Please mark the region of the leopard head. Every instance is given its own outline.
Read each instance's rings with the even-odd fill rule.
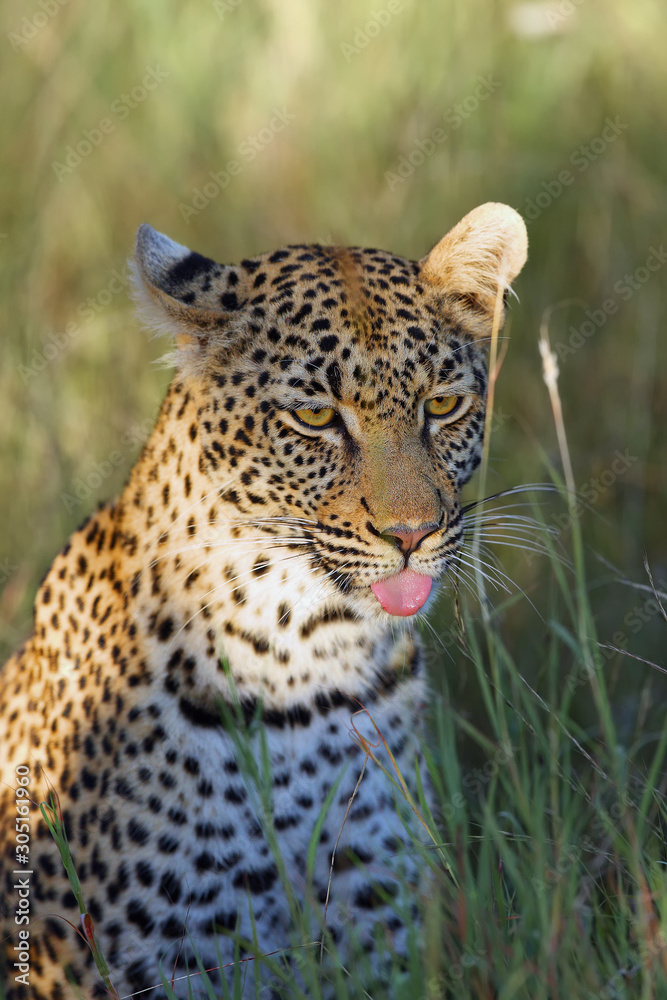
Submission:
[[[487,383],[486,353],[493,331],[504,319],[504,296],[527,258],[527,230],[518,213],[503,204],[487,203],[470,212],[420,261],[410,261],[381,250],[310,245],[293,246],[225,266],[173,242],[144,224],[139,230],[136,256],[137,296],[149,323],[175,338],[178,376],[197,402],[199,465],[222,501],[233,508],[241,531],[299,535],[310,569],[362,616],[410,616],[426,604],[432,585],[453,560],[462,537],[461,490],[480,461]]]

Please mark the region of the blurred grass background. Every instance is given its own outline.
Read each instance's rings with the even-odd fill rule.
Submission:
[[[619,582],[611,564],[628,580],[648,585],[642,562],[645,552],[658,582],[666,577],[665,510],[667,467],[663,270],[636,270],[660,259],[666,214],[664,137],[667,133],[665,11],[661,0],[560,0],[556,3],[383,1],[371,4],[317,0],[223,0],[189,3],[118,0],[87,5],[79,0],[6,0],[0,66],[4,155],[0,199],[0,245],[4,359],[0,377],[0,650],[4,655],[29,633],[34,589],[59,547],[92,508],[119,490],[149,429],[170,375],[154,363],[166,349],[138,326],[122,278],[138,224],[146,220],[178,241],[222,261],[233,261],[289,242],[314,241],[375,245],[418,258],[473,206],[488,200],[504,200],[529,217],[530,255],[506,329],[511,337],[498,389],[489,491],[545,479],[548,462],[559,463],[555,437],[537,346],[540,325],[548,315],[552,345],[564,344],[607,299],[619,306],[577,349],[562,355],[560,384],[578,486],[590,486],[584,528],[598,637],[664,663],[664,635],[649,593]],[[616,655],[608,667],[620,720],[631,731],[652,710],[664,719],[664,693],[643,683],[657,673]],[[536,676],[548,626],[523,598],[507,613],[504,628],[521,668]],[[504,569],[547,615],[549,562],[504,549]],[[183,210],[233,158],[242,168],[196,215]],[[432,658],[458,679],[457,697],[466,703],[466,671],[435,651]],[[450,599],[444,598],[433,625],[446,635],[451,618]],[[288,122],[280,132],[266,133],[277,109]],[[561,501],[543,515],[557,528],[564,508]],[[426,156],[435,128],[447,136]],[[620,474],[616,451],[629,456]]]

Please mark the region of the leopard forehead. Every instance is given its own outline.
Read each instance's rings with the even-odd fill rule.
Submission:
[[[255,376],[259,392],[269,384],[282,395],[284,404],[293,398],[295,405],[344,401],[369,412],[380,406],[385,418],[417,392],[470,374],[463,388],[483,391],[483,344],[469,334],[467,327],[475,320],[474,310],[453,293],[448,296],[420,279],[419,264],[378,249],[293,246],[224,268],[195,253],[175,265],[165,277],[164,286],[175,299],[194,309],[225,312],[224,334],[207,337],[204,348],[206,363],[197,365],[217,387],[238,387],[246,376],[238,366],[229,379],[230,368],[245,364],[248,377]]]
[[[240,265],[222,265],[180,245],[144,224],[138,231],[136,259],[136,292],[144,317],[157,328],[176,335],[180,347],[193,347],[188,353],[181,350],[181,359],[195,358],[198,365],[218,348],[265,334],[272,343],[282,342],[282,349],[325,350],[336,346],[339,335],[346,334],[348,350],[357,345],[368,351],[398,351],[396,339],[402,337],[406,349],[436,333],[438,324],[462,329],[478,341],[488,337],[497,311],[498,294],[506,294],[526,259],[526,228],[519,215],[507,206],[491,203],[473,210],[438,243],[428,255],[415,263],[381,250],[307,245],[289,247],[242,261]]]

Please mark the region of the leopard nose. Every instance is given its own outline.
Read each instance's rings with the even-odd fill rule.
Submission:
[[[401,525],[387,528],[381,533],[383,537],[393,541],[393,542],[402,552],[407,559],[419,546],[424,538],[437,531],[440,525],[436,523],[428,523],[420,526],[414,529]]]

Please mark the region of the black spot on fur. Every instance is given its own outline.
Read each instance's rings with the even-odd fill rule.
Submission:
[[[196,252],[192,252],[172,267],[167,274],[164,281],[164,290],[173,294],[177,292],[182,284],[193,281],[199,274],[207,274],[218,266],[211,260]]]

